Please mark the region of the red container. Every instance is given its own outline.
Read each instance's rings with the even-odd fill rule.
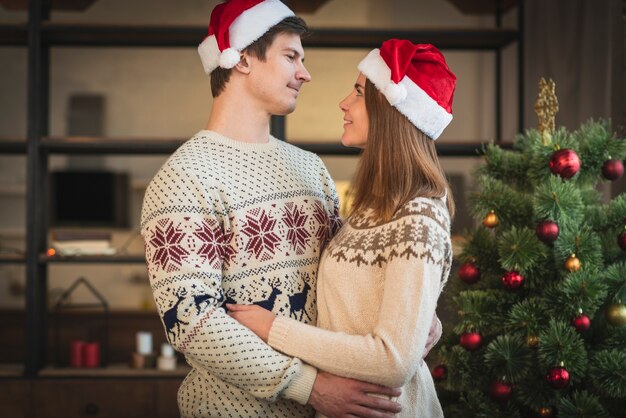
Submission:
[[[78,340],[72,340],[70,347],[70,367],[83,367],[83,348],[86,342]]]
[[[83,358],[83,366],[90,368],[96,368],[100,366],[100,343],[85,343],[82,350]]]

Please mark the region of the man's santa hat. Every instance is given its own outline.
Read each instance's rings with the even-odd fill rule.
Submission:
[[[383,43],[380,49],[374,49],[360,63],[358,68],[376,87],[386,97],[390,104],[403,114],[419,129],[433,140],[437,139],[452,119],[452,104],[456,81],[456,76],[450,71],[441,52],[431,44],[415,44],[406,40],[391,39]]]
[[[262,36],[271,28],[286,18],[295,15],[290,9],[278,0],[227,0],[214,8],[211,14],[208,31],[208,35],[199,46],[198,50],[205,72],[209,74],[218,67],[227,69],[232,68],[240,61],[240,52]]]

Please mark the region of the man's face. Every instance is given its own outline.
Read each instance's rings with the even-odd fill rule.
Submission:
[[[272,115],[285,115],[295,111],[296,101],[302,84],[311,80],[311,76],[303,65],[304,53],[300,38],[298,34],[281,33],[276,36],[272,44],[266,49],[266,58],[264,62],[253,56],[248,56],[247,59],[250,66],[250,71],[248,79],[250,91],[253,97],[259,101],[261,107],[265,109]]]

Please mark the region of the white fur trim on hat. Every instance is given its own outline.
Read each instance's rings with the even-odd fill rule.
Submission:
[[[403,87],[406,91],[406,98],[397,102],[393,102],[387,95],[387,90],[391,80],[391,71],[380,55],[380,49],[374,49],[362,60],[358,66],[359,71],[365,75],[387,98],[391,105],[393,106],[410,120],[415,126],[432,139],[436,140],[451,121],[453,115],[449,113],[408,77],[406,75],[396,86]],[[392,98],[396,99],[395,93],[391,93]]]
[[[219,66],[220,53],[216,39],[214,35],[212,35],[205,38],[202,43],[200,43],[198,47],[198,51],[205,73],[209,74]]]
[[[239,51],[244,49],[262,36],[272,27],[279,23],[284,19],[296,15],[288,7],[278,0],[266,0],[245,11],[231,24],[229,31],[230,45]]]

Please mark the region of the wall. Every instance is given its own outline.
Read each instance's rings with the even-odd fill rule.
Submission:
[[[51,55],[50,132],[61,137],[67,133],[67,106],[69,95],[76,93],[98,93],[106,97],[105,135],[112,137],[166,137],[187,138],[204,127],[211,105],[209,81],[203,73],[195,48],[54,48]],[[356,66],[367,50],[307,49],[306,55],[307,66],[313,76],[313,82],[302,90],[297,111],[287,118],[287,136],[290,141],[320,141],[337,142],[343,128],[337,103],[349,92],[357,74]],[[442,0],[395,0],[382,2],[377,0],[331,0],[313,15],[303,15],[311,27],[390,28],[470,28],[493,27],[493,18],[462,15],[450,2]],[[454,107],[455,118],[439,141],[481,141],[494,139],[494,59],[491,53],[444,51],[450,66],[459,78]],[[59,22],[113,22],[121,24],[206,24],[215,1],[187,0],[181,3],[162,0],[100,0],[84,13],[53,13],[52,20]],[[75,265],[50,267],[50,288],[53,298],[80,276],[85,276],[105,295],[113,308],[138,308],[146,302],[145,266],[141,265]],[[26,132],[26,51],[19,48],[0,48],[0,137],[24,137]],[[25,166],[23,157],[0,157],[0,245],[23,247]],[[114,245],[118,245],[136,234],[143,189],[166,157],[135,157],[101,156],[98,161],[105,167],[131,173],[133,190],[130,202],[134,220],[132,230],[114,230]],[[511,139],[517,130],[515,51],[513,46],[504,51],[504,138]],[[24,275],[22,266],[0,266],[0,307],[24,305],[19,295]],[[326,157],[325,161],[335,180],[349,180],[354,169],[356,158]],[[447,158],[442,161],[448,173],[466,175],[480,162],[476,158]],[[0,9],[0,22],[25,22],[27,17],[24,12],[10,12]],[[62,168],[81,157],[54,156],[51,160],[51,169]],[[143,242],[138,238],[131,243],[130,250],[139,254]],[[514,27],[514,12],[506,16],[505,25]]]

